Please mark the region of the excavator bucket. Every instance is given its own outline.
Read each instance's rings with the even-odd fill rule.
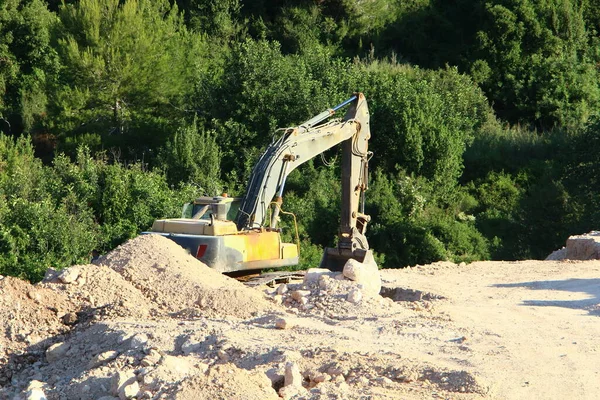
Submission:
[[[357,249],[353,251],[336,248],[326,248],[320,263],[320,268],[324,268],[333,271],[342,271],[346,262],[350,259],[354,259],[362,263],[368,264],[371,263],[376,264],[375,260],[371,250]]]

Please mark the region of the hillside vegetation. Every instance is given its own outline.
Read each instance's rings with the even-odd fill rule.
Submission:
[[[383,267],[393,268],[444,260],[459,261],[540,258],[562,245],[568,235],[596,229],[600,223],[600,119],[600,0],[459,0],[451,2],[436,0],[311,1],[167,0],[4,0],[0,10],[0,273],[38,281],[47,267],[63,268],[88,258],[93,248],[105,252],[151,226],[154,218],[178,216],[183,202],[199,195],[243,195],[249,172],[277,128],[295,125],[362,90],[369,101],[372,125],[372,172],[366,210],[373,218],[368,237]],[[318,158],[290,175],[283,207],[299,217],[303,267],[318,263],[322,247],[334,243],[339,215],[339,149],[326,153],[327,165]]]

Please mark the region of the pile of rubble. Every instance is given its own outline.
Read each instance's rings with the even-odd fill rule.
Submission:
[[[307,271],[302,283],[294,284],[282,284],[273,290],[266,288],[265,293],[270,296],[276,304],[285,306],[289,312],[322,316],[335,319],[343,318],[350,314],[354,316],[363,315],[372,315],[374,307],[385,307],[394,301],[388,298],[383,298],[379,295],[382,285],[378,269],[375,264],[363,264],[352,259],[347,262],[342,272],[334,272],[327,269],[314,268]]]
[[[566,242],[566,246],[551,253],[545,260],[593,260],[600,259],[600,231],[592,231],[588,233],[580,235],[574,235],[569,237]]]
[[[146,235],[131,240],[100,259],[97,265],[78,265],[60,272],[49,271],[43,282],[35,285],[13,278],[0,278],[0,315],[6,329],[0,335],[0,398],[29,400],[96,399],[190,399],[365,398],[395,398],[400,394],[428,393],[432,389],[460,394],[481,393],[481,386],[473,376],[463,371],[446,370],[400,356],[393,344],[428,309],[405,305],[379,295],[382,283],[377,266],[350,261],[341,273],[318,269],[308,270],[302,283],[283,284],[275,288],[252,288],[208,268],[170,240],[156,235]]]

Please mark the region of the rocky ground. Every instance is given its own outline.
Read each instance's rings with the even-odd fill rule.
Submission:
[[[152,235],[135,238],[100,259],[99,265],[77,265],[59,273],[49,273],[43,283],[34,285],[9,277],[0,278],[0,320],[5,328],[0,334],[0,399],[279,399],[533,399],[594,399],[600,389],[600,346],[595,343],[600,331],[600,261],[565,261],[482,262],[465,265],[441,263],[398,270],[382,270],[374,281],[372,272],[358,267],[343,274],[312,270],[304,280],[272,287],[250,287],[213,271],[164,238]]]

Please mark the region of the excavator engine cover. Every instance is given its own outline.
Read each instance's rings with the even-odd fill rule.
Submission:
[[[353,251],[345,249],[333,248],[326,248],[320,263],[320,268],[324,268],[333,271],[342,271],[346,262],[350,259],[354,259],[362,263],[369,264],[371,263],[375,264],[374,256],[371,250],[360,249],[356,249]]]

